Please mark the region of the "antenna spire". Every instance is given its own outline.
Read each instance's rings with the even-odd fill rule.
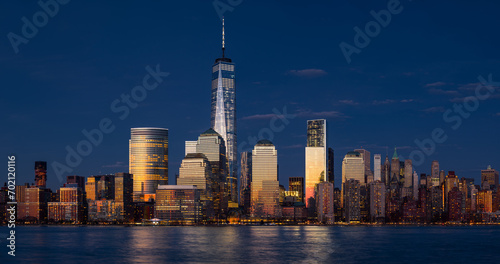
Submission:
[[[224,22],[224,18],[223,16],[222,23],[222,58],[226,57],[225,56],[225,37]]]

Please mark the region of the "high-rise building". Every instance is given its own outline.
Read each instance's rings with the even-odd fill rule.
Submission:
[[[304,177],[289,177],[289,191],[296,192],[297,192],[297,198],[298,196],[297,202],[301,202],[304,203]]]
[[[185,141],[185,154],[183,155],[187,156],[185,155],[192,153],[196,153],[196,149],[197,141]]]
[[[46,187],[47,175],[47,162],[45,161],[35,161],[35,186],[39,187],[44,188]]]
[[[192,225],[198,223],[202,218],[202,205],[200,201],[200,190],[192,185],[160,185],[156,191],[155,216],[163,222],[170,224]]]
[[[334,151],[332,148],[328,148],[328,181],[334,184],[334,176],[335,178],[334,169]]]
[[[57,202],[48,202],[48,215],[49,221],[62,222],[80,223],[85,222],[86,218],[84,203],[84,199],[85,197],[83,189],[77,186],[77,184],[71,184],[71,187],[63,187],[59,189],[60,196],[60,200]]]
[[[385,195],[385,190],[386,188],[384,183],[379,180],[376,180],[370,184],[370,212],[371,220],[376,222],[379,221],[383,222],[385,218]]]
[[[440,173],[439,166],[439,162],[437,160],[433,160],[435,161],[432,161],[431,170],[431,178],[438,178],[439,180],[439,171]]]
[[[344,201],[345,221],[348,223],[359,223],[361,219],[360,204],[360,181],[353,179],[348,179],[344,184]]]
[[[206,219],[213,216],[213,192],[214,186],[218,182],[213,178],[211,166],[209,161],[203,153],[189,153],[183,160],[180,168],[179,169],[179,176],[177,182],[178,185],[194,185],[200,192],[200,200],[203,205],[203,215]]]
[[[374,181],[382,181],[381,174],[382,170],[381,169],[381,155],[379,154],[374,154]]]
[[[391,178],[391,164],[387,155],[386,154],[386,158],[383,167],[383,172],[382,174],[384,183],[387,185],[389,185]]]
[[[228,206],[230,191],[228,182],[233,179],[227,177],[228,165],[226,154],[226,146],[222,136],[214,130],[210,128],[203,133],[198,138],[196,148],[196,153],[201,153],[206,156],[212,169],[212,176],[214,180],[213,185],[213,194],[214,210],[218,213],[224,213]]]
[[[271,141],[267,140],[260,140],[255,146],[252,155],[252,171],[251,194],[251,208],[252,216],[257,217],[262,217],[266,218],[271,217],[277,217],[280,215],[279,208],[279,193],[278,168],[277,151]]]
[[[143,128],[131,128],[131,138],[129,141],[129,173],[134,175],[134,187],[133,196],[134,202],[139,201],[144,201],[144,196],[148,194],[154,194],[159,184],[168,184],[168,129],[160,128],[152,128],[147,127]]]
[[[448,210],[448,221],[453,221],[451,222],[458,221],[462,221],[462,211],[463,195],[461,191],[460,191],[458,187],[454,187],[449,191],[448,196],[448,205],[447,203]]]
[[[342,199],[345,199],[345,186],[344,186],[346,182],[352,179],[358,181],[358,185],[365,185],[365,165],[364,161],[359,152],[353,152],[355,151],[347,153],[343,160],[342,167]],[[342,200],[340,205],[344,205],[343,204]],[[359,187],[358,189],[358,196],[359,194]],[[358,198],[358,204],[359,202],[359,196]]]
[[[353,151],[358,152],[359,152],[364,161],[365,171],[365,178],[367,178],[373,175],[372,171],[371,170],[371,153],[368,151],[364,149],[356,149]]]
[[[391,162],[391,168],[390,181],[388,182],[399,182],[400,178],[400,173],[401,167],[399,158],[397,153],[397,149],[395,147],[394,152]]]
[[[413,176],[413,196],[414,200],[418,200],[418,194],[419,182],[418,175],[416,171],[414,171]]]
[[[252,178],[252,151],[249,151],[241,153],[240,169],[240,205],[246,209],[250,209],[250,189]]]
[[[318,183],[326,181],[328,169],[327,158],[327,142],[326,119],[320,119],[316,120],[307,120],[307,143],[305,151],[305,179],[306,183],[305,198],[306,207],[315,206],[314,197],[315,199],[315,188]]]
[[[230,197],[233,202],[237,202],[237,135],[236,112],[236,100],[235,77],[235,66],[230,58],[225,57],[225,42],[224,21],[223,19],[222,32],[222,57],[215,60],[215,63],[212,67],[211,106],[211,127],[223,137],[225,143],[228,166],[228,181],[230,193]]]
[[[51,194],[50,190],[41,187],[31,186],[23,186],[19,189],[24,189],[22,193],[23,198],[16,195],[16,199],[18,199],[17,210],[17,219],[21,221],[34,222],[45,222],[47,219],[47,204],[51,198]]]
[[[413,169],[412,160],[408,159],[403,163],[405,164],[404,169],[404,187],[406,188],[410,188],[413,184]]]
[[[128,173],[115,173],[114,181],[114,187],[115,187],[114,191],[115,205],[119,212],[119,216],[118,221],[127,222],[131,221],[133,218],[133,175]]]
[[[85,177],[81,176],[73,175],[71,176],[67,176],[66,184],[75,184],[83,190],[85,189]]]
[[[326,224],[333,224],[335,220],[334,215],[334,187],[333,183],[329,182],[322,182],[317,185],[316,200],[316,208],[317,212],[318,222]]]
[[[481,170],[481,183],[482,185],[486,181],[488,186],[489,184],[491,190],[499,190],[499,171],[496,170],[491,168],[491,166],[488,166],[486,170]]]
[[[101,175],[91,176],[87,177],[87,181],[85,185],[86,200],[100,200],[104,199],[109,200],[115,199],[115,175],[110,174],[108,175]]]

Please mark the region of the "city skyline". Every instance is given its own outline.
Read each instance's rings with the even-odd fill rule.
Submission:
[[[280,151],[280,184],[287,186],[288,177],[303,176],[305,137],[304,124],[307,119],[324,118],[328,120],[331,146],[336,150],[335,165],[336,183],[341,182],[341,160],[348,151],[362,147],[374,154],[391,155],[393,145],[401,146],[397,151],[407,159],[412,150],[418,149],[413,140],[429,138],[433,128],[449,126],[441,118],[440,108],[451,109],[454,103],[449,95],[465,95],[480,75],[488,79],[488,74],[496,75],[486,55],[480,57],[487,63],[473,70],[465,66],[451,72],[427,73],[405,65],[405,72],[398,72],[382,63],[382,69],[388,71],[384,78],[374,75],[384,70],[373,70],[375,55],[367,47],[348,65],[340,52],[331,52],[332,67],[323,62],[317,62],[313,65],[302,58],[303,52],[297,52],[298,62],[286,65],[289,61],[274,54],[278,47],[285,49],[276,38],[280,34],[266,29],[260,33],[271,40],[264,46],[272,53],[266,54],[259,50],[252,51],[257,57],[273,59],[276,70],[270,71],[277,78],[270,78],[269,74],[262,74],[245,53],[250,53],[242,33],[249,30],[237,13],[246,8],[256,11],[256,5],[245,3],[226,15],[226,29],[231,57],[238,61],[238,117],[240,146],[248,151],[257,142],[249,142],[248,137],[258,137],[260,131],[270,128],[269,122],[277,112],[296,115],[280,132],[275,132],[272,141]],[[152,126],[169,128],[171,132],[170,180],[177,173],[183,156],[184,141],[195,138],[208,127],[207,114],[209,107],[209,83],[206,72],[220,48],[220,24],[215,14],[206,14],[195,8],[191,10],[200,18],[208,22],[203,27],[188,19],[190,28],[200,27],[193,36],[202,36],[207,39],[206,46],[185,46],[195,57],[178,58],[170,54],[158,59],[154,52],[148,53],[148,60],[120,61],[129,65],[108,73],[113,82],[108,92],[94,94],[106,71],[87,60],[84,64],[72,64],[75,71],[83,73],[90,82],[78,84],[81,80],[71,71],[62,69],[70,62],[60,56],[76,59],[75,55],[69,56],[68,51],[51,48],[48,54],[58,59],[41,63],[42,55],[35,52],[40,48],[54,44],[45,34],[64,32],[64,25],[71,25],[72,3],[61,9],[59,15],[28,44],[20,46],[19,55],[3,49],[4,61],[10,61],[21,57],[6,72],[22,78],[17,80],[19,87],[38,87],[45,90],[41,100],[33,101],[33,96],[40,96],[40,90],[33,90],[33,95],[22,95],[26,99],[14,104],[10,101],[2,105],[9,108],[7,118],[12,124],[11,130],[2,131],[4,138],[13,138],[3,144],[4,154],[16,154],[19,158],[19,183],[32,182],[32,161],[47,160],[47,187],[56,188],[62,184],[53,169],[53,162],[64,162],[67,145],[73,147],[83,138],[82,130],[96,127],[100,119],[114,114],[109,108],[109,104],[123,93],[128,93],[142,79],[145,65],[172,73],[157,89],[148,93],[148,97],[135,109],[130,109],[130,116],[121,123],[116,122],[116,129],[110,136],[106,133],[101,144],[71,172],[61,175],[79,175],[86,176],[127,171],[127,142],[130,127]],[[496,114],[494,106],[497,97],[480,102],[480,109],[464,120],[458,131],[447,129],[448,141],[443,144],[436,144],[436,153],[425,157],[424,165],[414,166],[418,173],[429,173],[431,160],[439,160],[441,168],[454,171],[460,177],[480,179],[480,171],[490,165],[494,168],[500,167],[491,147],[481,150],[493,139],[497,124],[491,120]],[[356,11],[351,23],[339,29],[339,39],[324,38],[332,45],[352,38],[352,28],[371,19],[370,10],[354,3],[344,7]],[[368,92],[369,100],[345,92],[347,87],[365,87],[406,86],[409,80],[419,84],[411,86],[421,93],[413,94],[411,89],[398,90],[390,87],[380,96]],[[402,25],[395,23],[399,17],[393,17],[394,28],[389,27],[373,41],[374,49],[383,44],[394,46],[395,36]],[[315,104],[301,93],[300,88],[311,84],[320,86],[327,99]],[[20,17],[36,7],[24,4],[28,9],[14,9],[13,13],[3,17],[10,20],[8,31],[18,32],[21,24]],[[151,121],[150,117],[157,119],[159,114],[166,109],[159,104],[165,100],[186,111],[186,115],[180,116],[171,107],[162,121]],[[23,131],[35,125],[40,128],[46,126],[61,131],[50,135],[43,131],[26,137],[20,142]],[[385,123],[392,123],[404,117],[401,132],[390,132]],[[288,15],[298,11],[293,2],[283,13],[274,15],[293,21]],[[366,134],[357,124],[367,123],[383,133]],[[424,9],[425,4],[419,3],[405,8],[405,16],[413,16],[416,11],[410,8]],[[337,86],[359,75],[365,82]],[[169,41],[176,31],[165,30],[167,37],[156,36],[158,40]],[[467,46],[453,49],[449,54],[460,54],[470,50]],[[188,80],[185,62],[194,67],[189,74],[200,82]],[[7,97],[20,97],[14,88],[7,92]],[[106,60],[116,57],[122,49],[110,53]],[[188,97],[190,101],[175,102],[172,98]],[[366,121],[372,118],[371,113],[377,113],[377,123]],[[486,129],[479,134],[475,128],[479,123]],[[169,47],[173,50],[184,46],[177,42]],[[30,104],[41,104],[36,114]],[[495,49],[487,49],[490,57],[495,58]],[[186,97],[193,92],[200,92],[202,96]],[[55,44],[64,45],[64,39],[57,38]],[[58,19],[68,19],[65,24],[57,24]],[[319,23],[321,29],[332,24]],[[373,10],[384,8],[373,4]],[[142,53],[134,53],[130,58],[135,58]],[[50,98],[62,99],[58,104]],[[149,45],[153,45],[155,38],[150,38]],[[180,69],[171,66],[180,62]],[[182,78],[190,84],[180,84]],[[326,13],[321,13],[319,17],[327,18]],[[113,36],[125,40],[127,36]],[[423,58],[418,65],[426,65]],[[309,51],[307,56],[318,55]],[[407,94],[418,98],[402,97]],[[190,39],[184,32],[182,38]],[[256,37],[262,36],[251,30]],[[54,73],[63,78],[56,79]],[[327,45],[321,44],[320,51]],[[470,143],[469,137],[476,138]],[[287,93],[291,88],[294,93]]]

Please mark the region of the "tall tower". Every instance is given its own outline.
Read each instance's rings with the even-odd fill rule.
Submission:
[[[327,159],[326,125],[326,119],[319,119],[315,120],[307,120],[307,144],[305,150],[305,178],[306,184],[305,199],[306,207],[310,208],[311,206],[315,206],[314,198],[315,196],[315,186],[321,182],[327,181],[328,166]]]
[[[226,154],[228,162],[228,175],[227,179],[228,189],[231,190],[230,197],[233,202],[237,202],[237,146],[236,105],[235,82],[235,74],[234,65],[231,59],[225,57],[225,40],[224,19],[222,25],[222,57],[217,59],[212,67],[211,111],[211,127],[222,136],[226,145]]]
[[[133,198],[134,202],[140,201],[144,201],[144,194],[154,194],[159,184],[163,185],[168,184],[168,129],[160,128],[131,128],[131,138],[129,141],[129,173],[133,175]]]
[[[47,162],[45,161],[36,161],[35,164],[35,186],[39,187],[44,188],[46,187],[47,175]]]
[[[374,157],[374,181],[382,181],[381,174],[381,154],[375,154]]]

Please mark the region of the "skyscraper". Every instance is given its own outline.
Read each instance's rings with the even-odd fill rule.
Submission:
[[[413,184],[412,175],[413,177],[413,171],[412,160],[408,159],[406,159],[404,165],[405,163],[404,170],[404,187],[407,188],[411,187]]]
[[[245,208],[249,208],[250,194],[250,188],[252,177],[251,171],[252,169],[252,151],[249,151],[241,153],[241,160],[240,164],[241,168],[240,177],[240,205],[241,205]]]
[[[374,181],[382,181],[381,174],[381,155],[379,154],[374,154]]]
[[[394,152],[391,162],[391,172],[389,182],[393,181],[397,182],[395,181],[399,182],[400,178],[400,169],[401,167],[399,159],[397,152],[397,150],[395,147]]]
[[[328,148],[328,177],[327,181],[332,182],[330,183],[334,184],[334,151],[332,148]]]
[[[133,190],[133,196],[134,202],[140,201],[144,201],[144,194],[155,194],[159,184],[164,185],[168,183],[168,129],[162,128],[153,128],[148,127],[144,128],[131,128],[131,138],[129,141],[129,173],[134,175]]]
[[[376,180],[370,184],[370,214],[372,221],[381,221],[383,222],[385,218],[385,207],[386,203],[385,200],[386,195],[385,192],[386,188],[384,183],[379,180]]]
[[[488,189],[498,189],[499,187],[499,172],[496,170],[491,168],[491,166],[488,166],[486,170],[481,170],[481,183],[483,186],[484,182],[487,182],[487,186],[488,184],[490,188]]]
[[[39,187],[44,188],[46,187],[47,175],[47,162],[45,161],[36,161],[35,164],[35,186]]]
[[[320,182],[317,187],[316,204],[318,220],[320,223],[329,224],[334,224],[334,187],[333,183],[329,182]]]
[[[289,177],[289,191],[296,192],[298,193],[298,197],[297,202],[301,202],[304,203],[304,177]]]
[[[350,180],[356,180],[358,185],[357,191],[358,197],[359,195],[359,185],[365,185],[365,179],[364,175],[365,171],[364,161],[359,152],[348,152],[344,158],[342,165],[342,196],[341,194],[342,199],[346,197],[345,192],[346,188],[345,183]],[[340,204],[344,205],[343,200],[342,200]],[[359,202],[359,197],[358,198],[358,204]]]
[[[230,197],[233,202],[237,202],[237,187],[234,186],[237,181],[237,136],[236,113],[235,73],[235,66],[230,58],[225,58],[225,42],[224,21],[223,19],[222,32],[222,57],[215,60],[215,63],[212,67],[211,109],[211,127],[222,136],[226,145],[226,153],[228,164],[228,177],[227,181],[231,192]]]
[[[306,207],[314,206],[310,203],[314,200],[315,194],[315,188],[317,184],[326,180],[328,168],[327,159],[327,146],[326,137],[327,133],[326,128],[326,119],[320,119],[316,120],[307,120],[307,145],[305,151],[305,178],[306,184],[305,199]]]
[[[367,181],[369,177],[372,176],[373,176],[371,169],[371,153],[368,151],[364,149],[356,149],[353,151],[358,152],[359,152],[364,161],[365,171],[365,178]]]
[[[440,179],[439,168],[439,162],[437,160],[433,160],[435,161],[432,161],[431,170],[431,178],[436,179]]]
[[[260,140],[255,146],[252,155],[252,171],[251,194],[251,207],[252,216],[257,217],[275,217],[279,216],[279,193],[278,168],[277,151],[273,143],[268,140]]]

